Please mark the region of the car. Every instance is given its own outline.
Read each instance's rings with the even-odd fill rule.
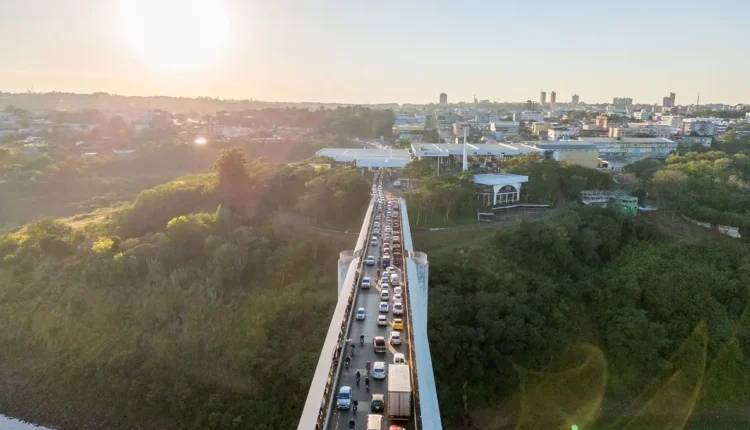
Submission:
[[[362,288],[367,289],[369,289],[371,286],[371,278],[366,276],[362,278],[361,284]]]
[[[381,293],[380,294],[381,300],[388,300],[390,296],[389,291],[388,289],[381,289]]]
[[[371,412],[383,412],[385,407],[384,400],[384,395],[382,394],[374,394],[372,395],[371,406]]]
[[[361,307],[357,309],[356,314],[356,320],[365,320],[366,316],[366,312],[364,307]]]
[[[381,361],[377,361],[379,362],[374,362],[372,366],[372,375],[373,379],[381,379],[381,380],[386,378],[386,363]]]
[[[398,273],[397,272],[397,268],[393,266],[388,266],[386,270],[387,271],[389,275]]]
[[[384,301],[381,301],[379,305],[379,312],[384,313],[388,313],[389,309],[389,305],[388,302]]]
[[[379,243],[379,241],[377,237],[375,236],[373,236],[371,240],[371,246],[377,246]]]
[[[373,225],[373,227],[378,228],[380,227],[380,223],[379,221],[375,221]]]
[[[368,256],[366,260],[366,265],[369,266],[374,266],[375,264],[375,260],[374,256]]]
[[[394,294],[402,294],[402,288],[398,286],[396,286],[394,289]],[[391,282],[393,282],[393,278],[391,278]],[[398,283],[395,283],[394,285],[398,285]]]
[[[401,303],[402,301],[402,295],[400,294],[394,294],[392,298],[393,302],[396,303]]]
[[[406,360],[405,359],[405,355],[402,353],[395,353],[393,359],[393,364],[405,364]]]
[[[402,342],[401,337],[401,333],[398,331],[392,331],[390,335],[390,343],[395,346],[396,345],[400,345]]]
[[[342,386],[339,391],[337,398],[337,409],[349,409],[351,406],[352,394],[352,390],[351,386]]]
[[[403,320],[400,318],[394,318],[392,321],[392,328],[395,330],[403,330],[404,326],[403,325]]]
[[[373,344],[374,352],[377,353],[385,353],[387,350],[386,342],[384,337],[380,336],[375,336],[373,339]]]
[[[401,302],[395,302],[393,306],[393,314],[396,315],[403,315],[404,312],[403,305]]]
[[[380,229],[378,228],[374,228],[372,231],[372,235],[377,236],[381,235],[380,234]]]
[[[381,290],[384,289],[388,289],[390,286],[387,280],[383,281],[381,278]]]
[[[386,315],[378,315],[377,321],[377,325],[380,326],[385,326],[388,324]]]

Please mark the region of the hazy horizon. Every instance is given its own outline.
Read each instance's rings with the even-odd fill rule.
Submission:
[[[393,1],[365,5],[333,0],[322,5],[294,0],[282,0],[271,3],[252,0],[66,0],[49,4],[43,0],[5,0],[0,7],[0,49],[4,55],[0,83],[3,91],[24,92],[28,90],[85,93],[101,92],[137,96],[205,97],[291,103],[398,104],[437,102],[439,93],[448,93],[449,102],[470,101],[474,98],[505,102],[538,100],[540,90],[557,93],[557,102],[569,102],[574,92],[586,103],[609,103],[613,97],[632,97],[636,103],[655,104],[670,92],[677,93],[677,104],[694,104],[700,89],[702,103],[750,103],[750,84],[743,73],[750,65],[750,57],[742,55],[742,19],[750,13],[750,3],[736,0],[713,2],[666,0],[646,7],[601,8],[601,3],[590,0],[561,3],[550,0],[538,0],[534,9],[496,4],[487,0],[437,4],[423,0],[403,4]]]

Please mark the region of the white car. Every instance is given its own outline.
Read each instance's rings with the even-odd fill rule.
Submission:
[[[402,294],[402,288],[397,286],[397,287],[394,288],[394,294]],[[396,283],[395,285],[397,285]]]
[[[372,368],[372,375],[373,379],[379,379],[381,380],[386,378],[386,363],[384,362],[374,362]]]
[[[382,301],[384,302],[380,302],[379,307],[379,312],[384,313],[388,313],[389,309],[389,305],[388,302]]]
[[[351,406],[352,392],[352,388],[349,386],[344,386],[340,388],[337,398],[337,409],[349,409]]]
[[[405,355],[402,353],[395,353],[393,359],[393,364],[405,364],[406,360],[405,359]]]
[[[403,315],[403,304],[400,302],[396,302],[393,306],[393,314],[396,315]]]
[[[374,266],[375,264],[375,260],[374,256],[368,256],[366,260],[366,265],[369,266]]]
[[[395,345],[399,345],[402,343],[401,334],[399,331],[392,331],[390,335],[390,343],[395,346]]]
[[[375,236],[373,236],[371,240],[371,246],[377,246],[379,242],[378,238]]]
[[[362,288],[367,289],[369,289],[371,286],[371,278],[369,277],[363,277],[361,283]]]
[[[381,293],[380,294],[381,300],[388,300],[390,296],[389,291],[388,289],[381,289]]]
[[[361,307],[357,309],[356,314],[356,320],[365,320],[366,316],[366,312],[364,307]]]
[[[404,300],[402,300],[402,295],[400,294],[394,294],[392,298],[393,302],[396,303],[400,303]]]
[[[380,227],[380,223],[379,221],[375,221],[373,225],[373,227],[377,228]]]
[[[388,325],[387,316],[385,315],[378,315],[377,321],[377,325],[380,326],[386,326]]]

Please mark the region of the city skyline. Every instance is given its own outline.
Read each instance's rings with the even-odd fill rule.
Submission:
[[[360,5],[334,0],[322,7],[297,0],[284,0],[270,4],[255,1],[161,0],[68,0],[51,5],[41,0],[6,0],[0,8],[0,49],[5,54],[0,75],[0,91],[23,92],[29,90],[85,93],[102,92],[139,96],[210,97],[288,102],[360,103],[436,103],[439,92],[447,92],[450,102],[481,100],[512,102],[538,99],[540,89],[556,92],[558,102],[568,102],[575,93],[586,103],[606,103],[616,97],[630,97],[635,103],[659,104],[670,91],[678,94],[677,104],[693,104],[700,90],[702,103],[750,104],[750,83],[742,76],[750,61],[727,42],[739,37],[743,12],[750,12],[750,4],[734,0],[708,4],[667,0],[650,6],[647,12],[602,10],[596,1],[582,0],[563,5],[549,0],[540,0],[540,11],[503,7],[507,19],[502,26],[477,25],[475,17],[495,5],[487,0],[437,6],[424,0],[401,4]],[[679,31],[637,32],[638,28],[656,28],[673,20],[675,7],[683,10]],[[420,17],[404,27],[392,19],[394,11],[404,17]],[[702,61],[700,52],[708,52],[721,63]],[[580,26],[560,25],[578,18]],[[701,28],[700,35],[691,36],[691,28]],[[487,50],[487,43],[505,48]],[[462,54],[447,62],[451,52]],[[632,48],[636,55],[622,56]],[[32,21],[36,31],[27,31]]]

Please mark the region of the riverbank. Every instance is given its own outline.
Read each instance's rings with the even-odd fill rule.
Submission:
[[[124,423],[120,421],[80,406],[68,404],[46,392],[41,387],[37,387],[25,378],[0,370],[0,414],[50,429],[67,430],[90,430],[109,429],[116,430],[133,429],[146,430],[172,428],[168,423],[157,423],[142,424]]]

